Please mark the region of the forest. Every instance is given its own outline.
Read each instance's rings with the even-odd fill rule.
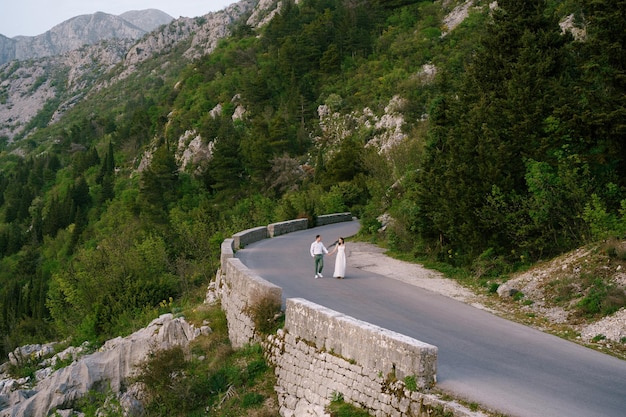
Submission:
[[[66,339],[78,344],[85,340],[97,344],[141,327],[171,304],[200,303],[218,267],[221,241],[233,233],[251,227],[294,218],[308,218],[312,226],[317,215],[348,210],[361,220],[361,236],[411,260],[427,259],[464,270],[476,277],[506,278],[509,273],[589,243],[610,238],[623,239],[626,229],[626,2],[610,0],[500,0],[494,8],[486,1],[475,1],[464,21],[449,31],[443,19],[460,1],[285,0],[279,14],[258,30],[238,21],[214,52],[188,64],[181,57],[181,48],[142,63],[134,75],[87,96],[59,121],[48,124],[51,115],[44,108],[32,133],[0,148],[0,357],[23,344]],[[191,130],[212,152],[182,167],[176,153],[182,138]],[[402,118],[399,140],[386,147],[379,144],[385,129],[378,121],[391,113]],[[566,19],[575,30],[562,29]],[[622,298],[613,307],[618,309],[626,303]],[[149,153],[150,163],[138,168]]]

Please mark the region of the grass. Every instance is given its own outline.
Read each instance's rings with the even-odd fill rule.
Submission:
[[[370,417],[370,414],[366,411],[351,404],[345,402],[342,394],[338,393],[333,393],[332,399],[326,410],[330,415],[332,417]]]
[[[329,405],[326,409],[326,412],[332,417],[369,417],[372,415],[363,409],[345,402],[341,394],[334,393],[331,401]],[[454,417],[454,413],[450,411],[446,411],[442,405],[432,405],[420,404],[420,411],[418,415],[422,415],[432,417]],[[479,408],[474,406],[474,412]]]
[[[267,335],[275,333],[280,328],[284,326],[284,315],[281,309],[281,301],[270,297],[263,297],[257,301],[247,309],[246,314],[252,317],[257,333],[263,335]]]

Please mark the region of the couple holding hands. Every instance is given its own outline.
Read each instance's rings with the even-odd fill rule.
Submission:
[[[335,247],[330,253],[321,241],[321,235],[317,235],[314,242],[311,243],[310,252],[315,261],[315,279],[323,277],[321,272],[324,266],[324,255],[332,255],[336,252],[335,268],[333,276],[338,279],[343,279],[345,275],[346,265],[346,256],[344,239],[341,237],[334,243]]]

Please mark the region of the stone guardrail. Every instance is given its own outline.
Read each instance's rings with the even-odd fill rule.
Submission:
[[[258,227],[239,232],[232,236],[233,242],[233,248],[236,250],[243,248],[249,244],[268,238],[268,229],[265,225],[261,227]]]
[[[268,237],[274,237],[293,232],[301,230],[306,230],[308,227],[308,219],[297,219],[278,223],[274,223],[267,226],[268,232]]]
[[[303,299],[288,299],[286,304],[285,331],[313,344],[317,350],[330,352],[351,362],[359,364],[363,369],[392,375],[396,378],[402,380],[406,377],[415,377],[417,387],[421,389],[431,387],[435,383],[437,351],[436,347],[409,337],[351,317]]]
[[[301,230],[306,230],[308,227],[308,219],[304,218],[269,224],[268,226],[260,226],[235,233],[232,237],[232,249],[235,250],[241,249],[250,244],[261,240]],[[352,214],[348,212],[344,213],[338,213],[316,216],[316,224],[319,226],[353,220]]]
[[[337,213],[325,215],[321,215],[316,217],[316,226],[320,226],[353,220],[352,214],[349,211],[344,213]]]
[[[220,261],[220,265],[223,267],[226,263],[228,259],[233,258],[234,258],[234,240],[231,238],[224,240],[221,245]]]
[[[335,394],[341,394],[346,401],[366,408],[378,415],[393,416],[420,415],[429,395],[418,392],[411,392],[404,388],[405,380],[409,379],[415,390],[426,390],[434,384],[436,379],[437,347],[419,341],[350,317],[302,299],[287,299],[285,314],[285,328],[263,341],[255,328],[251,307],[264,298],[281,304],[282,289],[254,274],[234,256],[234,251],[259,240],[307,228],[306,218],[241,231],[222,243],[221,268],[217,275],[216,286],[228,323],[229,337],[235,349],[256,341],[264,344],[268,358],[275,366],[278,379],[276,388],[282,417],[309,415],[325,416],[324,408]],[[316,225],[322,225],[353,220],[350,212],[317,217]]]

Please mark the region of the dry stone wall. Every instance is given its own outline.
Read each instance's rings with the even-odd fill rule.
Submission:
[[[349,212],[344,213],[337,213],[325,215],[317,216],[315,220],[316,226],[320,226],[353,220],[352,214]]]
[[[218,288],[220,295],[222,308],[225,313],[228,324],[229,338],[233,347],[239,348],[251,342],[260,342],[253,319],[253,308],[262,300],[271,300],[280,305],[282,296],[282,289],[275,285],[254,274],[237,258],[227,258],[218,277]]]
[[[292,417],[306,415],[325,416],[324,407],[334,398],[340,396],[347,402],[361,406],[376,416],[418,416],[426,396],[422,393],[435,383],[437,351],[436,347],[353,318],[302,299],[287,299],[285,327],[269,337],[266,346],[267,358],[275,365],[277,380],[277,391],[282,417]],[[411,390],[407,389],[406,382],[410,379]]]

